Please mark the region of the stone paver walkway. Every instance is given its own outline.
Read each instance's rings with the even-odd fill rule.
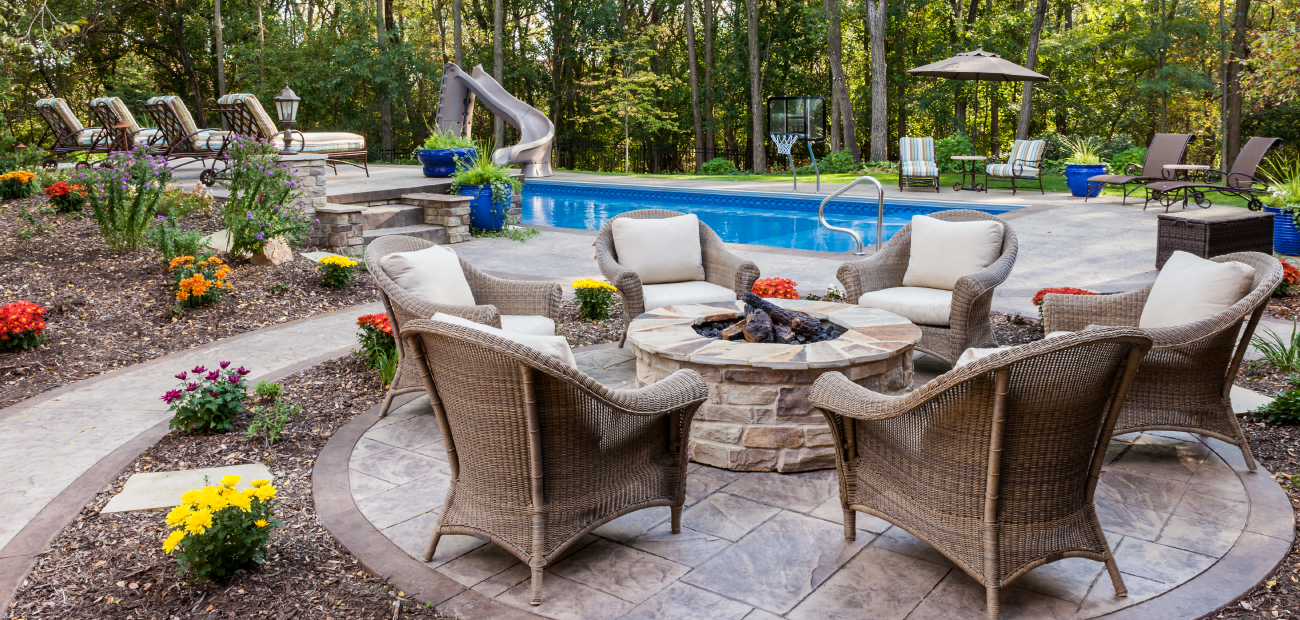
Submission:
[[[30,399],[0,412],[0,437],[4,437],[4,447],[0,454],[0,515],[0,550],[31,521],[33,517],[72,482],[114,450],[167,418],[167,405],[158,398],[178,382],[172,375],[199,365],[212,366],[225,359],[253,371],[247,377],[254,385],[259,377],[355,344],[355,317],[383,310],[380,304],[372,303],[268,328],[177,353],[58,390],[53,397]]]
[[[543,606],[530,607],[528,568],[494,544],[468,536],[444,536],[429,568],[499,603],[550,618],[583,619],[614,618],[809,619],[870,617],[931,619],[984,616],[984,589],[927,544],[877,518],[859,514],[857,541],[843,539],[835,471],[827,470],[800,474],[740,473],[691,464],[682,533],[669,534],[667,507],[637,511],[598,528],[547,571]],[[1003,618],[1089,618],[1139,604],[1176,588],[1213,566],[1242,540],[1261,538],[1247,523],[1253,509],[1239,475],[1245,469],[1236,447],[1183,433],[1152,432],[1115,438],[1096,496],[1100,515],[1130,593],[1127,599],[1116,598],[1101,563],[1075,558],[1041,566],[1003,591]],[[351,493],[361,513],[399,547],[418,559],[440,511],[450,480],[444,447],[426,398],[420,397],[375,424],[356,444],[349,465]],[[635,366],[626,350],[604,349],[579,353],[579,366],[609,385],[632,382]],[[918,384],[944,369],[918,360]],[[1270,537],[1279,557],[1287,547],[1285,527]],[[1241,592],[1213,592],[1200,593],[1230,599]]]

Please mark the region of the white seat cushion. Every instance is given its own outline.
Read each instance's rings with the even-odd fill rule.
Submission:
[[[676,305],[731,301],[735,301],[737,297],[736,293],[731,289],[703,281],[694,281],[668,284],[660,284],[643,286],[643,294],[646,311]]]
[[[550,335],[535,335],[505,330],[477,323],[473,321],[459,317],[442,313],[436,313],[431,319],[474,329],[495,335],[533,349],[543,354],[557,358],[571,366],[577,368],[576,361],[566,339],[562,336]]]
[[[916,324],[943,326],[949,326],[952,297],[952,291],[919,287],[896,287],[865,293],[858,300],[859,305],[891,312],[903,317]]]
[[[1238,262],[1217,263],[1180,251],[1175,251],[1161,270],[1147,298],[1138,327],[1148,329],[1188,324],[1209,318],[1225,310],[1245,297],[1251,290],[1255,271],[1252,267]]]
[[[1003,347],[983,348],[967,348],[952,367],[957,368],[1002,351],[1008,350],[1015,347],[1009,346],[1001,346]],[[1052,338],[1073,333],[1068,331],[1056,331],[1046,335],[1045,338]]]
[[[658,219],[638,219],[622,216],[611,221],[611,230],[618,263],[638,273],[643,285],[695,281],[703,281],[705,277],[702,261],[699,221],[694,214]]]
[[[556,332],[554,321],[548,317],[535,315],[501,315],[502,329],[513,332],[541,336],[554,336]]]
[[[949,222],[917,214],[912,220],[909,263],[902,282],[903,286],[951,290],[962,276],[978,272],[996,261],[1000,255],[1003,237],[1003,227],[1000,222],[985,220],[962,222]]]
[[[449,249],[436,245],[419,251],[394,253],[384,256],[380,261],[380,265],[388,276],[399,286],[411,294],[429,303],[465,306],[475,306],[474,297],[456,255]]]

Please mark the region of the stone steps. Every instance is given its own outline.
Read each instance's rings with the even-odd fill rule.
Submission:
[[[387,204],[387,205],[367,207],[362,213],[362,224],[366,230],[415,226],[425,224],[425,216],[423,207],[409,205],[395,204]]]
[[[447,243],[447,236],[446,227],[439,225],[421,224],[417,225],[387,227],[367,230],[363,232],[362,239],[363,245],[368,245],[377,239],[385,236],[396,235],[409,236],[427,240],[433,243],[442,245]]]

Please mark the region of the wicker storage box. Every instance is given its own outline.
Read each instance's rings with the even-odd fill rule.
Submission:
[[[1201,211],[1158,215],[1158,234],[1156,268],[1161,268],[1175,250],[1180,250],[1205,258],[1237,252],[1250,251],[1272,254],[1274,215],[1235,207],[1216,207]]]

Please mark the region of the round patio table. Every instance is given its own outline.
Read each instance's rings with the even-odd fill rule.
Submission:
[[[953,186],[953,191],[963,191],[961,190],[983,192],[987,190],[985,184],[976,182],[978,170],[981,163],[987,160],[987,157],[978,155],[971,155],[963,156],[951,156],[952,161],[953,160],[961,163],[962,180]]]

